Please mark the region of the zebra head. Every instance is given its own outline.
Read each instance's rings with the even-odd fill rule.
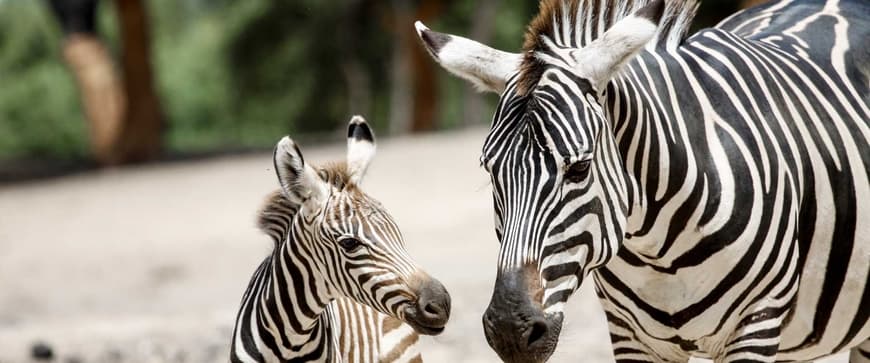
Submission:
[[[375,151],[373,132],[362,117],[356,116],[349,123],[347,161],[318,168],[306,163],[298,146],[288,137],[283,137],[274,151],[274,165],[284,197],[298,209],[288,229],[287,259],[280,263],[307,265],[298,269],[310,271],[307,278],[316,280],[317,291],[313,298],[325,304],[337,297],[345,297],[397,318],[407,323],[420,333],[430,335],[441,333],[449,317],[450,297],[443,285],[423,271],[407,254],[402,236],[394,220],[379,202],[365,193],[359,186]]]
[[[615,23],[594,40],[584,43],[574,37],[578,1],[543,1],[541,15],[529,26],[524,55],[505,53],[465,38],[434,32],[417,22],[417,33],[431,55],[447,70],[470,81],[479,88],[502,94],[480,160],[490,175],[493,189],[496,234],[500,242],[498,273],[491,302],[483,318],[484,330],[489,343],[505,362],[541,362],[547,360],[555,349],[561,327],[563,306],[590,271],[604,265],[614,257],[623,239],[628,210],[628,186],[612,127],[603,108],[606,86],[622,65],[632,59],[656,34],[664,3],[659,0],[637,10]],[[570,20],[558,24],[553,18]]]

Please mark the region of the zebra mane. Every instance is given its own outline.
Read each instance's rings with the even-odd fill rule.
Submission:
[[[522,96],[535,87],[544,71],[546,64],[536,56],[536,52],[548,49],[544,36],[560,47],[569,47],[580,48],[584,47],[600,36],[615,23],[653,1],[651,0],[541,0],[539,13],[530,23],[525,34],[523,49],[524,57],[520,66],[520,78],[518,82],[518,91]],[[698,0],[664,0],[665,7],[658,31],[652,40],[647,44],[647,49],[651,51],[657,48],[663,48],[674,51],[685,39],[698,7]]]
[[[269,194],[259,212],[257,218],[257,226],[264,233],[270,236],[276,245],[282,243],[286,238],[292,222],[299,208],[298,204],[288,199],[280,189]],[[346,163],[344,162],[327,163],[325,166],[318,169],[318,175],[326,182],[339,190],[359,190],[356,184],[353,183]]]
[[[299,205],[291,201],[285,196],[281,190],[276,190],[269,195],[258,213],[257,224],[260,230],[271,237],[276,246],[285,240],[293,219],[298,211]]]
[[[342,161],[343,162],[332,162],[319,169],[318,172],[322,179],[333,186],[337,189],[342,190],[348,188],[356,188],[356,184],[353,183],[347,163]]]

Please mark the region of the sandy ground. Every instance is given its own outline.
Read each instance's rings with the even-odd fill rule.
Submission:
[[[277,186],[268,153],[199,161],[172,163],[90,173],[0,188],[0,363],[28,362],[31,344],[41,340],[52,346],[58,362],[226,362],[231,326],[239,300],[253,270],[270,249],[270,242],[254,228],[254,215],[264,196]],[[478,166],[478,155],[486,130],[472,130],[382,141],[364,187],[391,211],[403,231],[411,255],[445,284],[453,297],[453,315],[444,335],[425,339],[424,355],[429,362],[498,362],[484,340],[480,319],[489,299],[496,270],[497,243],[493,234],[488,178]],[[569,304],[560,345],[552,362],[612,362],[605,321],[590,286],[586,286]],[[317,162],[344,158],[344,146],[338,142],[333,146],[302,145],[306,160]],[[844,362],[844,356],[831,361]]]

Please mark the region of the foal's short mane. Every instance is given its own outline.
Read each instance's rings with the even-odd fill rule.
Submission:
[[[544,51],[548,48],[541,36],[546,36],[558,46],[582,48],[597,38],[618,21],[648,4],[652,0],[541,0],[539,13],[530,23],[526,32],[523,48],[524,58],[520,67],[520,78],[518,82],[518,93],[522,96],[535,87],[547,65],[534,54],[539,51]],[[647,49],[662,48],[675,50],[684,40],[690,27],[698,6],[697,0],[665,0],[665,9],[657,34],[649,44]]]
[[[300,206],[287,199],[281,190],[276,190],[269,194],[259,212],[257,218],[257,224],[260,230],[271,237],[276,246],[285,240],[293,219]]]
[[[299,205],[288,199],[281,190],[277,190],[268,195],[257,216],[257,224],[259,229],[264,233],[270,236],[277,245],[285,240],[293,219],[298,210]],[[357,185],[352,182],[346,163],[342,162],[328,163],[323,167],[317,169],[319,176],[325,181],[340,190],[357,189]]]
[[[357,188],[356,184],[353,183],[351,177],[347,164],[343,162],[334,162],[326,164],[325,166],[318,169],[318,172],[322,179],[336,188],[340,190],[351,188]]]

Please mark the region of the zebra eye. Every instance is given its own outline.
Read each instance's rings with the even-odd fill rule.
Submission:
[[[566,182],[573,183],[578,183],[582,181],[587,175],[591,164],[591,160],[585,160],[581,161],[575,162],[567,166],[564,177]]]
[[[355,238],[350,237],[346,237],[338,240],[339,246],[347,252],[354,252],[362,246],[362,242]]]

